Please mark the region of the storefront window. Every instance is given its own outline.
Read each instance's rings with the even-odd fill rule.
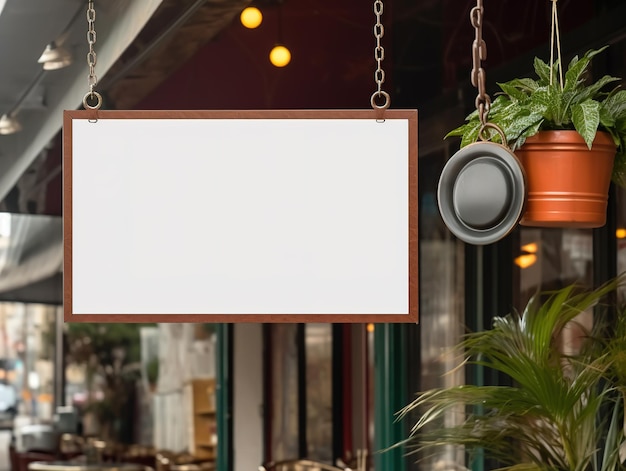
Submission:
[[[419,374],[419,381],[411,381],[421,392],[433,388],[463,384],[465,380],[465,371],[459,367],[462,359],[453,353],[453,346],[456,345],[465,331],[465,292],[461,287],[465,285],[464,272],[465,262],[464,253],[465,249],[464,244],[456,239],[446,229],[437,209],[436,186],[443,163],[451,156],[452,149],[446,142],[440,150],[426,157],[420,157],[420,270],[420,352],[420,367],[416,368],[409,362],[410,374]],[[419,469],[454,469],[454,463],[463,463],[464,457],[462,450],[450,448],[422,460],[419,465]],[[445,421],[459,421],[464,407],[460,405],[460,414],[450,414]]]
[[[520,271],[520,297],[517,308],[522,309],[533,295],[539,291],[558,289],[573,283],[578,283],[591,287],[593,283],[593,231],[589,229],[552,229],[525,227],[520,230],[520,243],[519,252],[514,255],[514,262]]]
[[[14,419],[18,416],[23,423],[46,421],[52,420],[54,412],[54,350],[55,346],[54,325],[55,315],[61,315],[57,306],[17,303],[0,303],[0,417]]]
[[[315,324],[305,324],[306,395],[306,420],[307,456],[311,459],[319,461],[332,463],[333,457],[332,440],[333,436],[332,379],[332,331],[331,324]]]

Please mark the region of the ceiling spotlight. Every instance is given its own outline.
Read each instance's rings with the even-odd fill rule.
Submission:
[[[286,47],[282,45],[277,45],[270,51],[269,58],[271,63],[276,67],[284,67],[289,64],[291,58],[291,54],[290,50]]]
[[[4,113],[0,118],[0,135],[7,135],[19,132],[22,128],[21,124],[13,117],[12,117]]]
[[[63,47],[58,45],[53,41],[47,45],[38,62],[43,64],[43,70],[54,70],[63,68],[69,66],[72,62],[72,57],[70,52]]]
[[[258,27],[262,23],[263,17],[262,13],[258,8],[254,7],[246,7],[242,12],[240,16],[240,20],[243,26],[250,29],[254,29]]]

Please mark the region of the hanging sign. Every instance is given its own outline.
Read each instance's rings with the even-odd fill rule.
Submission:
[[[104,111],[66,111],[64,117],[64,317],[69,322],[416,322],[418,317],[417,111],[413,110],[385,110],[383,121],[376,110],[288,111]]]

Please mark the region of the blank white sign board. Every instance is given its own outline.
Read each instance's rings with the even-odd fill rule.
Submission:
[[[66,322],[417,322],[417,111],[387,111],[381,121],[373,111],[256,111],[240,112],[180,111],[66,111],[64,125],[64,306]]]

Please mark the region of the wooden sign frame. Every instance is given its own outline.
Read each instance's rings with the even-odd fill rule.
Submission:
[[[418,322],[418,201],[417,110],[353,110],[187,111],[79,111],[64,111],[63,135],[64,317],[67,322]]]

